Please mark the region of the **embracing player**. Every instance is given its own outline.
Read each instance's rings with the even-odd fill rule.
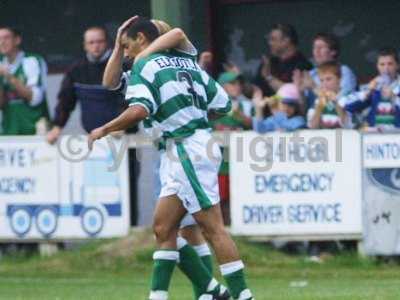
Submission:
[[[181,220],[179,235],[177,239],[177,249],[179,253],[178,266],[182,271],[190,280],[193,286],[195,300],[199,299],[202,295],[204,288],[204,284],[208,286],[210,282],[217,283],[212,276],[213,270],[213,263],[211,251],[200,229],[193,218],[190,214],[188,214]],[[186,36],[183,31],[178,28],[172,29],[168,24],[163,21],[154,19],[150,21],[157,27],[159,33],[159,37],[153,41],[147,48],[135,56],[135,61],[157,52],[169,51],[172,48],[178,54],[184,54],[185,57],[191,56],[193,61],[197,61],[197,50]],[[125,95],[131,71],[127,71],[123,72],[124,51],[123,45],[126,40],[126,32],[133,23],[137,20],[138,16],[134,16],[127,20],[119,27],[116,38],[114,49],[105,69],[103,77],[103,85],[110,90],[118,90]],[[217,284],[211,293],[218,300],[226,300],[230,299],[230,294],[223,285]],[[150,136],[154,136],[152,132],[151,122],[146,122],[146,131]],[[208,276],[198,276],[198,274],[204,274],[208,272]]]
[[[231,294],[235,299],[246,300],[254,299],[245,282],[243,271],[244,267],[235,245],[223,225],[219,204],[217,173],[221,158],[218,145],[210,143],[211,137],[208,121],[208,114],[224,114],[230,111],[231,106],[228,97],[221,87],[201,69],[195,61],[182,55],[175,55],[172,51],[168,53],[157,53],[139,61],[134,65],[126,96],[131,106],[116,119],[91,132],[88,143],[90,148],[95,140],[101,138],[114,131],[122,130],[145,119],[150,120],[153,128],[159,130],[162,141],[169,147],[162,152],[160,172],[162,187],[154,218],[154,229],[159,249],[154,254],[154,265],[152,285],[149,299],[156,300],[168,299],[168,289],[173,270],[178,258],[177,244],[176,240],[180,222],[188,211],[193,216],[209,240],[216,254],[222,274],[226,280]],[[132,58],[148,47],[158,36],[157,27],[146,18],[139,18],[127,31],[124,46],[128,55]],[[198,270],[198,281],[202,281],[202,296],[198,299],[213,299],[213,290],[219,284],[210,277],[209,273]]]

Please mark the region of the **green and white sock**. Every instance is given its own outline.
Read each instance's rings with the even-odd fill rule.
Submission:
[[[204,243],[204,244],[193,246],[194,250],[196,251],[203,263],[211,274],[213,273],[213,267],[212,254],[208,245],[206,244],[208,243]]]
[[[154,263],[152,279],[150,296],[149,297],[150,300],[168,300],[168,290],[174,268],[179,257],[179,252],[175,250],[162,249],[164,250],[158,250],[154,252],[153,257]]]
[[[230,292],[233,298],[239,300],[252,300],[253,298],[251,293],[246,284],[243,270],[244,266],[243,262],[240,260],[236,261],[221,265],[220,264],[220,269],[222,274],[226,281]]]
[[[213,262],[212,253],[207,243],[204,243],[204,244],[193,246],[194,250],[196,251],[203,263],[206,267],[212,276],[213,274]],[[227,290],[227,289],[224,285],[220,284],[219,284],[217,288],[214,290],[213,294],[216,295],[224,295]]]
[[[209,293],[207,294],[219,295],[221,288],[221,286],[208,270],[199,256],[192,246],[190,246],[184,238],[178,237],[177,241],[177,245],[179,250],[179,261],[178,265],[185,275],[189,278],[193,285],[194,290],[196,299],[200,299],[200,296]]]
[[[177,246],[179,253],[179,259],[178,266],[182,271],[190,280],[193,286],[194,291],[195,295],[195,299],[199,298],[201,294],[205,293],[211,280],[213,279],[211,274],[210,274],[195,250],[188,244],[186,240],[181,237],[178,237],[177,242]]]

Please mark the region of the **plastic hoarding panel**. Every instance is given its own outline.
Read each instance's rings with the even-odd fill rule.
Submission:
[[[78,239],[92,237],[114,237],[126,235],[129,229],[129,190],[127,156],[125,152],[116,171],[110,171],[109,168],[115,161],[109,146],[105,139],[96,142],[93,151],[82,161],[70,161],[66,159],[66,144],[61,143],[57,146],[50,146],[41,137],[9,137],[0,139],[0,222],[0,239]],[[121,150],[121,142],[117,140],[112,140],[117,150]],[[81,145],[76,144],[75,147],[86,147],[86,138],[81,138]]]
[[[400,134],[367,134],[363,135],[364,168],[363,173],[364,186],[363,209],[363,220],[364,228],[363,233],[364,249],[367,254],[374,255],[400,255]]]
[[[259,135],[253,132],[233,133],[230,140],[231,216],[233,233],[240,235],[256,235],[273,236],[362,234],[361,209],[361,139],[357,131],[327,130],[314,131],[307,130],[294,133],[273,133],[265,135]],[[301,138],[295,142],[293,137]]]

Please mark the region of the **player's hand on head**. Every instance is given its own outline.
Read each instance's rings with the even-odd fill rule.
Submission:
[[[122,23],[122,24],[118,29],[118,33],[122,34],[123,33],[127,31],[130,27],[131,26],[138,20],[139,16],[137,15],[134,16],[128,19]]]
[[[117,33],[116,42],[120,44],[122,43],[122,36],[130,27],[133,24],[138,20],[139,16],[137,15],[134,16],[125,21],[124,22],[118,29]]]
[[[91,131],[88,137],[88,146],[89,150],[92,150],[94,142],[99,139],[107,135],[106,130],[105,131],[104,127],[100,127]]]

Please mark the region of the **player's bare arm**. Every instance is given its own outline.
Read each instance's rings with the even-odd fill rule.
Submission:
[[[148,114],[147,110],[143,107],[138,105],[134,105],[125,110],[120,116],[102,126],[91,131],[88,138],[88,145],[89,149],[92,149],[94,141],[106,136],[112,132],[124,130],[128,128],[133,125],[134,125],[147,118]]]
[[[135,62],[142,58],[144,58],[154,53],[161,52],[170,49],[174,49],[174,48],[185,51],[185,50],[194,48],[192,44],[182,29],[178,28],[174,28],[159,37],[155,40],[144,50],[138,54],[135,58]]]
[[[113,51],[107,64],[103,75],[103,79],[102,84],[109,89],[112,89],[118,86],[122,70],[122,66],[124,54],[123,36],[132,24],[137,20],[138,16],[133,16],[124,22],[119,28],[117,34]]]

